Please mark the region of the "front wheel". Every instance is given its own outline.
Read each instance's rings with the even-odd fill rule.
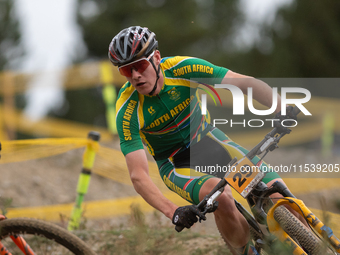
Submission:
[[[316,255],[334,254],[330,250],[325,244],[325,243],[316,236],[299,220],[284,206],[280,206],[275,209],[274,218],[280,225],[285,232],[295,240],[297,240],[301,247],[309,253],[307,254]]]
[[[0,236],[1,244],[12,254],[22,254],[17,245],[13,243],[11,236],[22,236],[26,242],[37,255],[44,254],[60,254],[95,255],[95,253],[79,238],[70,232],[54,224],[35,219],[23,218],[14,218],[10,219],[5,219],[0,222]],[[27,254],[32,254],[28,252]]]

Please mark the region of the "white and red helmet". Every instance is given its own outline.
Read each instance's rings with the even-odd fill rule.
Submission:
[[[109,46],[109,51],[108,55],[111,62],[116,66],[120,66],[126,64],[135,60],[143,56],[147,56],[151,54],[158,46],[158,42],[156,39],[156,35],[147,28],[138,26],[131,26],[131,27],[124,29],[115,36],[112,40]]]

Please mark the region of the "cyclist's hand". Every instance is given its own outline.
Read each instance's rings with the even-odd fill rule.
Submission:
[[[173,216],[172,223],[176,225],[177,226],[189,228],[195,223],[198,221],[198,218],[205,220],[207,220],[205,216],[197,207],[193,205],[188,205],[190,206],[185,206],[177,208]]]
[[[293,107],[291,106],[287,106],[286,109],[286,115],[281,115],[281,111],[275,115],[275,119],[279,119],[279,121],[275,121],[273,125],[277,128],[277,132],[280,133],[285,133],[289,130],[288,129],[286,126],[294,126],[295,122],[296,124],[297,117],[293,112]],[[282,124],[283,119],[287,121],[284,121],[284,127]],[[292,119],[292,121],[289,121],[289,119]],[[294,119],[295,121],[293,121]]]

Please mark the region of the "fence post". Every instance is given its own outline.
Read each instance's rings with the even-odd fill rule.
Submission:
[[[14,75],[12,72],[4,72],[3,75],[3,80],[4,84],[3,89],[3,107],[2,112],[3,116],[0,117],[4,119],[3,120],[2,127],[4,128],[3,130],[7,134],[8,140],[14,140],[16,137],[16,132],[12,118],[13,113],[15,109],[15,92],[14,88],[15,84]]]
[[[0,105],[0,141],[7,140],[8,140],[7,137],[6,133],[5,132],[4,120],[3,116],[4,116],[3,112],[3,108],[1,104]]]
[[[83,210],[82,209],[82,204],[84,197],[87,193],[91,177],[91,173],[94,163],[97,150],[99,146],[98,142],[100,139],[100,134],[97,132],[91,131],[88,135],[89,142],[88,142],[87,146],[83,155],[83,165],[82,170],[79,177],[77,187],[77,195],[74,207],[73,208],[68,225],[68,230],[72,231],[79,228],[81,218]]]
[[[109,130],[113,135],[117,135],[116,122],[116,110],[115,106],[117,97],[116,90],[116,89],[112,84],[114,79],[112,71],[112,66],[110,63],[106,62],[102,62],[100,66],[101,76],[101,80],[103,84],[103,98],[106,105],[106,117],[107,123]]]
[[[321,135],[322,153],[323,157],[328,158],[331,156],[332,156],[332,149],[334,141],[334,128],[335,122],[334,117],[332,113],[328,112],[328,114],[327,112],[323,118],[322,126],[323,124],[323,130]]]

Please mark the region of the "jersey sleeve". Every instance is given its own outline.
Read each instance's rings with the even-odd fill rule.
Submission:
[[[213,83],[220,83],[226,74],[229,70],[229,69],[215,65],[205,60],[199,58],[189,57],[185,57],[177,56],[163,59],[162,64],[165,73],[167,77],[171,77],[175,79],[196,80],[202,77],[209,84],[213,85]]]
[[[137,93],[132,86],[128,87],[126,83],[123,88],[126,87],[124,91],[119,93],[118,99],[116,105],[116,121],[117,129],[120,140],[120,144],[121,150],[124,156],[129,153],[144,148],[139,132],[140,127],[139,126],[138,115],[137,111],[139,102]]]

